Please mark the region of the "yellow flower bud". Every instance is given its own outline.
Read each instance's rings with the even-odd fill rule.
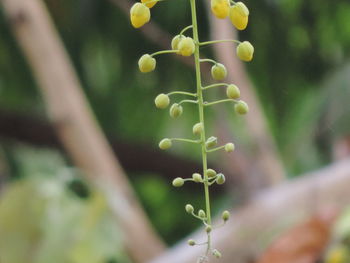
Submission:
[[[175,187],[179,187],[183,186],[184,182],[184,179],[180,177],[178,177],[174,179],[172,183],[173,186]]]
[[[200,135],[203,131],[203,124],[201,123],[196,123],[193,127],[193,134],[196,135]]]
[[[207,148],[211,148],[215,146],[217,143],[217,138],[213,136],[212,136],[208,138],[206,142],[206,146]]]
[[[236,52],[238,57],[242,60],[248,62],[252,60],[254,52],[254,48],[249,41],[245,41],[241,43],[237,46]]]
[[[192,205],[191,204],[187,204],[185,207],[185,211],[190,214],[194,211],[194,209]]]
[[[206,215],[205,211],[201,209],[201,210],[198,211],[198,216],[201,218],[205,218],[206,216]]]
[[[230,216],[230,212],[226,210],[222,213],[222,219],[225,221],[229,220]]]
[[[182,106],[176,103],[174,103],[171,107],[169,112],[171,117],[174,118],[176,118],[182,115],[183,111],[183,110]]]
[[[155,104],[157,108],[161,109],[165,109],[169,105],[170,101],[169,96],[165,94],[161,93],[163,94],[159,94],[155,99]]]
[[[217,173],[216,183],[220,185],[224,184],[226,179],[225,178],[224,174],[220,173],[218,175]]]
[[[224,148],[226,152],[232,152],[233,151],[235,147],[233,143],[227,143]]]
[[[198,183],[201,182],[202,182],[202,178],[201,174],[197,173],[194,173],[192,176],[193,180]]]
[[[240,97],[240,92],[239,88],[235,85],[234,84],[230,84],[227,88],[226,90],[226,94],[228,98],[232,99],[236,99]]]
[[[211,69],[211,74],[213,78],[213,79],[218,80],[222,80],[226,78],[227,74],[227,72],[226,68],[223,64],[219,63],[213,65]]]
[[[156,1],[153,2],[153,0],[141,0],[141,2],[145,4],[148,8],[151,8],[158,2]],[[149,3],[150,2],[152,3]]]
[[[169,149],[172,145],[172,143],[170,139],[166,138],[162,140],[161,140],[159,144],[159,148],[163,150]]]
[[[216,172],[215,170],[211,169],[207,169],[206,173],[207,177],[212,178],[210,177],[215,177],[217,173]]]
[[[249,108],[246,102],[242,101],[240,101],[234,106],[236,113],[237,113],[241,115],[247,114],[249,110]]]
[[[178,46],[180,41],[185,38],[183,35],[176,35],[172,40],[171,44],[172,50],[178,50],[179,48]],[[175,53],[178,54],[180,54],[180,52]]]
[[[229,16],[232,23],[238,30],[243,30],[247,27],[249,14],[249,11],[245,4],[241,2],[238,2],[230,8],[230,12]]]
[[[154,70],[156,66],[156,60],[148,54],[144,54],[138,61],[139,69],[142,73],[146,73],[150,72]]]
[[[189,239],[191,240],[188,240],[188,245],[190,246],[194,246],[196,244],[194,240],[193,239]]]
[[[222,19],[226,18],[229,14],[230,7],[230,3],[229,0],[211,0],[211,9],[214,15],[218,18]]]
[[[178,46],[179,53],[183,56],[190,56],[194,53],[195,49],[195,44],[193,39],[189,37],[184,37],[179,41]]]
[[[151,16],[149,8],[145,5],[141,3],[135,3],[130,10],[130,17],[131,23],[133,27],[138,28],[142,27],[142,26],[150,21],[150,18]]]

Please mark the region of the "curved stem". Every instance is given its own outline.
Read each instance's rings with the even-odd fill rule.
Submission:
[[[186,95],[196,97],[197,95],[196,93],[192,93],[180,91],[174,91],[166,94],[168,95],[168,96],[176,94]]]
[[[194,140],[182,138],[170,138],[171,141],[179,141],[198,144],[202,141],[198,140]]]
[[[216,64],[218,63],[214,60],[210,59],[200,59],[201,64],[203,62],[209,62],[215,64]]]
[[[212,149],[206,150],[207,153],[214,152],[225,148],[225,145],[223,145]]]
[[[215,105],[220,103],[229,102],[233,102],[237,103],[238,101],[234,99],[222,99],[224,100],[220,100],[208,103],[209,102],[205,102],[204,105],[205,106],[210,106]]]
[[[195,100],[183,100],[178,103],[180,105],[184,103],[192,103],[196,104],[199,102]]]
[[[183,35],[185,31],[189,30],[189,29],[193,28],[193,25],[192,25],[185,27],[180,33],[180,35]]]
[[[163,54],[174,53],[180,52],[178,51],[180,50],[161,50],[163,51],[159,51],[154,53],[150,55],[151,57]]]
[[[201,81],[200,64],[199,42],[198,31],[197,19],[196,10],[196,0],[190,0],[193,30],[193,37],[195,44],[195,48],[194,57],[195,61],[196,81],[196,85],[198,101],[199,118],[201,123],[202,123],[204,128],[201,134],[201,147],[203,167],[204,182],[205,202],[206,207],[207,223],[211,225],[211,216],[210,203],[209,192],[208,177],[205,172],[207,169],[207,156],[205,143],[206,139],[205,134],[205,130],[203,98]],[[210,251],[211,247],[211,237],[209,232],[208,237],[206,255],[208,255]]]
[[[214,84],[203,87],[202,86],[202,90],[210,89],[211,88],[223,86],[227,87],[229,84],[225,83],[216,83]]]
[[[199,46],[202,46],[211,44],[220,43],[229,42],[233,42],[238,44],[242,43],[240,41],[231,39],[224,39],[222,40],[214,40],[210,41],[202,42],[199,43]]]

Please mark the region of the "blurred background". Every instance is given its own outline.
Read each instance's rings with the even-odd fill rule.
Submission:
[[[0,12],[0,263],[73,263],[190,262],[200,250],[182,246],[183,240],[201,225],[184,213],[184,205],[189,202],[199,209],[204,207],[202,187],[190,184],[180,189],[171,188],[171,181],[178,176],[186,177],[201,170],[200,152],[195,146],[179,143],[164,153],[157,148],[158,142],[165,137],[191,137],[192,125],[198,121],[196,106],[185,105],[183,115],[174,121],[167,111],[156,110],[153,101],[157,94],[177,90],[194,91],[195,77],[192,58],[184,59],[174,55],[166,55],[157,57],[157,68],[151,75],[138,72],[137,61],[142,54],[169,48],[172,36],[191,23],[189,2],[185,0],[169,0],[157,4],[152,10],[152,21],[140,30],[133,29],[129,21],[129,8],[134,2],[130,0],[32,0],[27,3],[16,0],[2,0]],[[321,228],[309,247],[306,261],[297,261],[295,255],[305,255],[305,250],[299,248],[285,253],[292,261],[285,259],[269,259],[269,263],[310,262],[329,257],[328,262],[348,262],[350,223],[346,205],[350,203],[350,194],[346,186],[350,184],[350,63],[350,2],[346,0],[326,1],[322,0],[276,0],[244,1],[250,10],[249,26],[245,31],[237,33],[228,21],[219,21],[209,13],[206,1],[198,1],[199,34],[202,40],[232,37],[250,41],[255,47],[254,61],[242,65],[235,56],[235,46],[223,44],[203,48],[203,56],[216,59],[227,66],[229,76],[227,81],[238,85],[251,109],[249,116],[235,116],[232,105],[221,105],[206,111],[207,133],[218,137],[221,144],[233,141],[237,150],[232,154],[211,154],[209,161],[211,167],[225,173],[227,180],[225,187],[212,187],[212,205],[214,215],[220,215],[222,210],[229,209],[234,215],[227,232],[236,231],[235,221],[254,231],[246,237],[230,235],[214,238],[225,256],[222,262],[254,262],[268,253],[279,253],[278,237],[296,234],[302,240],[306,229]],[[209,90],[205,98],[209,101],[226,96],[224,90]],[[203,65],[204,83],[210,83],[208,65]],[[243,220],[242,209],[251,217],[263,222]],[[135,245],[131,229],[140,235],[139,245]],[[68,115],[67,123],[56,117]],[[233,251],[239,248],[240,254],[235,258]],[[44,18],[49,15],[54,27]],[[117,170],[118,177],[107,172]],[[98,157],[109,156],[100,163]],[[124,197],[132,203],[124,205]],[[89,144],[96,137],[96,143]]]

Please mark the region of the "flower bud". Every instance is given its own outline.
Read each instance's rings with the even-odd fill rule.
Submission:
[[[217,258],[221,258],[222,255],[221,254],[217,249],[214,249],[212,252],[213,255]]]
[[[195,49],[195,44],[193,39],[189,37],[184,37],[179,41],[178,46],[179,53],[183,56],[190,56],[194,53]]]
[[[217,138],[213,136],[212,136],[208,138],[206,142],[206,146],[207,148],[211,148],[215,146],[217,143]]]
[[[198,216],[201,218],[205,218],[206,216],[205,211],[204,213],[204,209],[203,211],[202,209],[198,211]]]
[[[175,178],[172,182],[172,185],[175,187],[180,187],[184,185],[184,179],[180,177]]]
[[[171,117],[174,118],[176,118],[182,115],[183,111],[183,110],[182,106],[176,103],[174,103],[171,107],[169,112]]]
[[[227,143],[224,148],[226,152],[229,152],[227,153],[234,151],[235,146],[234,145],[233,143]]]
[[[224,184],[225,182],[225,178],[224,174],[220,173],[218,175],[217,173],[216,183],[220,185]]]
[[[148,8],[152,8],[157,2],[158,1],[148,0],[141,0],[141,2],[145,4]],[[150,2],[152,3],[149,3]]]
[[[243,30],[247,27],[249,14],[249,11],[245,4],[241,2],[238,2],[230,8],[229,16],[232,23],[238,30]]]
[[[186,212],[190,214],[193,213],[194,209],[192,205],[191,204],[187,204],[185,207]]]
[[[156,60],[148,54],[144,54],[138,61],[139,69],[142,73],[146,73],[150,72],[154,70],[156,66]]]
[[[225,66],[223,64],[219,63],[218,63],[214,65],[213,65],[211,69],[211,74],[213,79],[216,80],[221,80],[225,79],[227,75],[227,71]]]
[[[185,38],[183,35],[177,35],[172,39],[171,44],[172,50],[178,50],[179,48],[178,46],[180,41]],[[180,52],[177,52],[177,54],[180,54]]]
[[[198,183],[201,182],[202,182],[202,178],[201,174],[197,173],[194,173],[192,176],[193,180]]]
[[[237,113],[241,115],[243,115],[247,113],[248,113],[249,109],[249,108],[246,102],[242,101],[239,101],[239,102],[235,104],[234,108],[236,112]]]
[[[161,140],[159,144],[159,148],[163,150],[169,149],[172,145],[172,143],[170,139],[166,138],[162,140]]]
[[[140,28],[141,27],[148,22],[149,22],[150,18],[150,12],[149,8],[145,5],[141,3],[135,3],[130,10],[130,18],[132,26],[136,28]]]
[[[232,99],[236,99],[240,97],[240,92],[239,88],[235,85],[234,84],[230,84],[230,86],[229,84],[226,90],[226,94],[228,98]]]
[[[215,170],[211,169],[207,169],[206,174],[208,178],[215,177],[217,173],[216,172]]]
[[[229,220],[230,216],[230,212],[226,210],[222,213],[222,219],[225,221]]]
[[[170,101],[169,96],[165,94],[162,93],[158,95],[155,99],[155,104],[157,108],[161,109],[165,109],[169,105]]]
[[[243,61],[244,61],[248,62],[252,60],[254,52],[254,48],[249,41],[244,41],[239,44],[236,49],[237,56]]]
[[[193,246],[196,245],[195,241],[193,239],[189,239],[191,240],[188,240],[188,244],[189,246]]]
[[[222,19],[226,18],[229,14],[230,7],[230,3],[229,0],[211,0],[211,9],[214,15],[218,18]]]
[[[209,226],[206,226],[205,230],[208,234],[209,233],[212,231],[212,227],[208,225]]]
[[[193,127],[193,134],[198,135],[200,135],[203,131],[204,128],[202,123],[196,123]]]

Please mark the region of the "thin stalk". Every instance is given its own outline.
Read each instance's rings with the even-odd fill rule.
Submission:
[[[211,88],[223,86],[226,87],[230,84],[224,83],[216,83],[214,84],[203,87],[202,86],[202,90],[210,89]]]
[[[196,100],[183,100],[178,103],[180,105],[184,103],[192,103],[196,104],[199,102]]]
[[[161,50],[163,51],[159,51],[154,53],[150,55],[151,57],[163,54],[176,53],[180,51],[178,50]]]
[[[191,25],[186,27],[180,32],[180,36],[181,35],[185,34],[183,33],[190,29],[193,28],[193,25]]]
[[[229,42],[233,42],[238,44],[242,43],[240,41],[231,39],[226,39],[222,40],[215,40],[203,42],[199,43],[199,46],[203,46],[206,45],[220,43]]]
[[[204,105],[205,106],[210,106],[215,105],[220,103],[231,102],[237,103],[238,101],[234,99],[222,99],[224,100],[220,100],[208,103],[209,102],[205,102]]]
[[[205,62],[209,62],[214,64],[218,64],[217,63],[215,60],[211,59],[200,59],[201,64],[202,63]]]
[[[208,153],[217,151],[225,148],[225,145],[223,145],[212,149],[210,149],[206,151]]]
[[[182,138],[170,138],[171,141],[178,141],[192,143],[198,144],[202,142],[199,140],[194,140]]]
[[[197,95],[197,93],[192,93],[181,91],[174,91],[172,92],[171,92],[167,94],[168,96],[176,94],[185,95],[196,97]]]
[[[195,50],[194,54],[196,77],[196,85],[198,101],[199,116],[200,122],[205,127],[204,116],[203,98],[201,81],[200,64],[199,42],[198,31],[197,19],[196,8],[196,4],[195,0],[190,0],[193,30],[193,37],[195,44]],[[204,128],[201,134],[201,147],[203,167],[204,182],[205,202],[206,207],[207,223],[211,226],[211,217],[210,202],[209,193],[208,176],[206,175],[207,165],[207,157],[205,141],[206,141],[205,132],[205,128]],[[208,233],[208,241],[206,253],[208,255],[210,251],[211,247],[211,237]]]

